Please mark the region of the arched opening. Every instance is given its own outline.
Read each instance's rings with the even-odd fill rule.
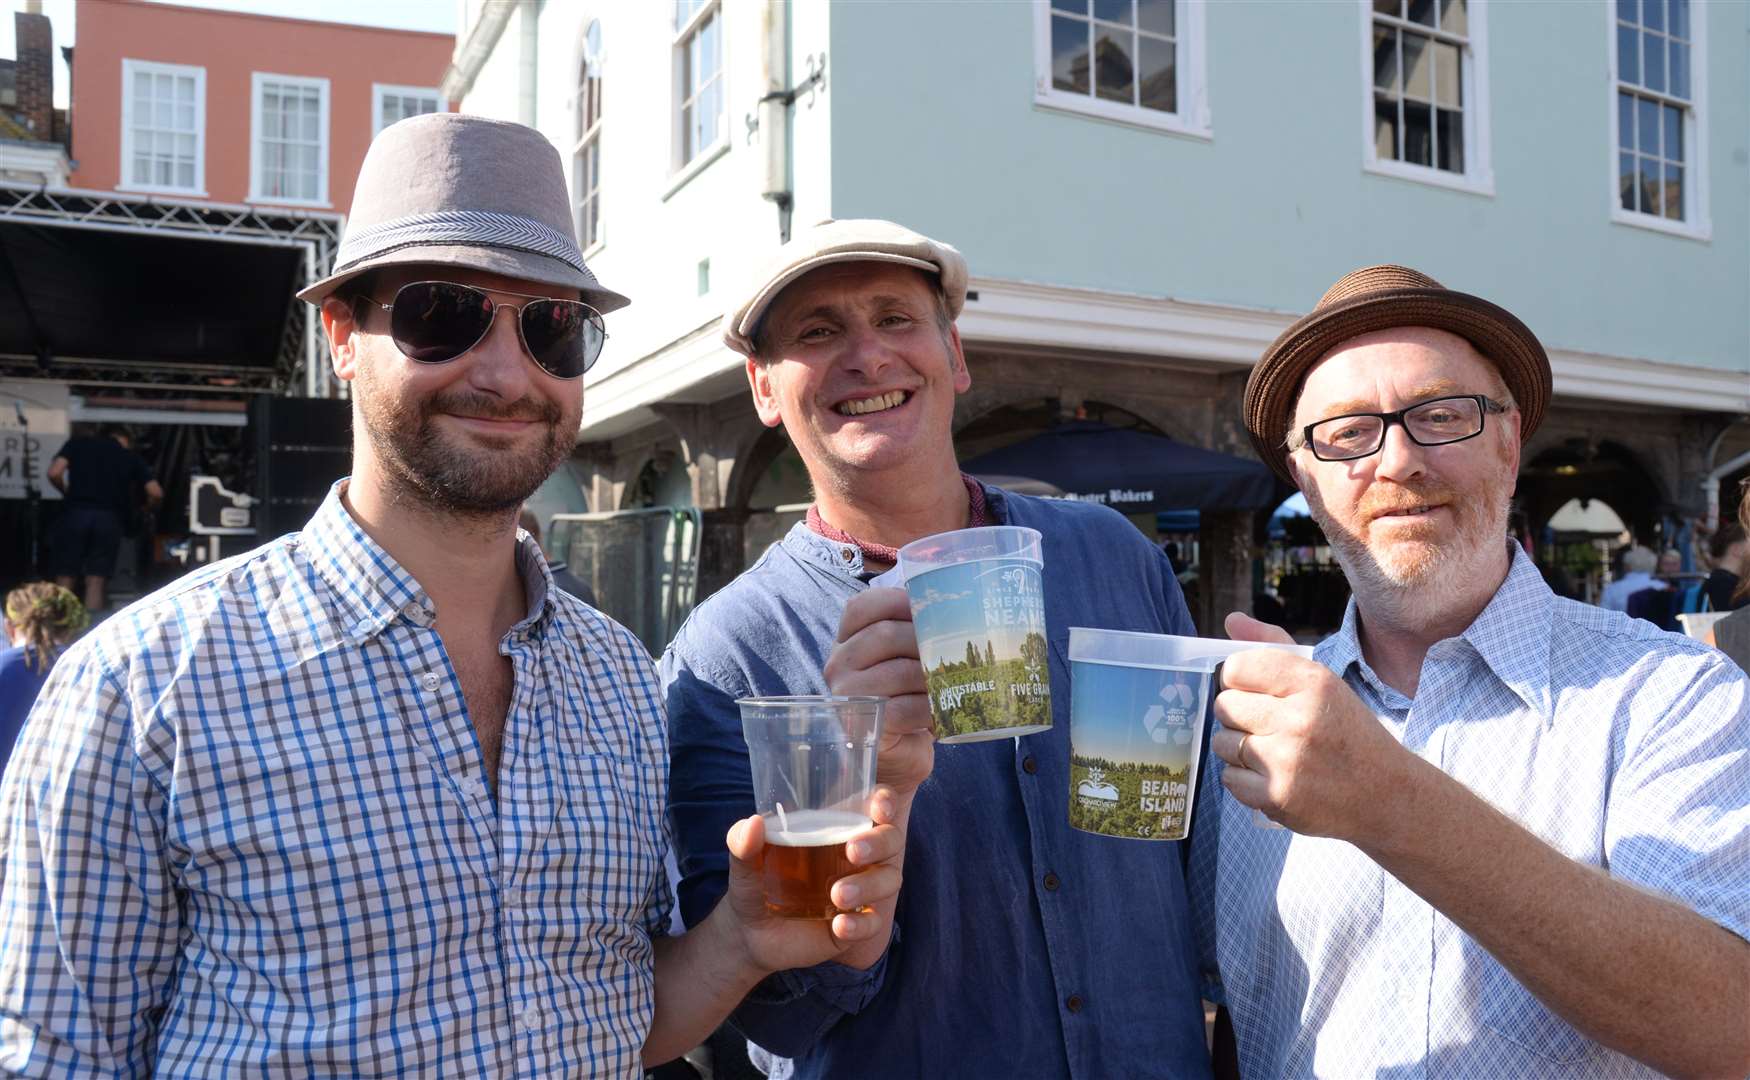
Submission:
[[[1090,420],[1120,429],[1133,429],[1156,435],[1169,434],[1145,418],[1123,407],[1100,402],[1088,402],[1067,411],[1057,398],[1042,398],[1002,406],[977,417],[960,428],[954,437],[958,460],[967,460],[1012,444],[1047,430],[1065,420]]]
[[[1515,500],[1533,539],[1541,539],[1552,518],[1571,500],[1603,501],[1643,543],[1652,543],[1658,530],[1660,514],[1667,499],[1658,482],[1629,448],[1611,441],[1592,442],[1580,437],[1543,450],[1521,468]]]

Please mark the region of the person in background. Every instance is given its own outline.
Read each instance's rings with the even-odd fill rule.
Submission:
[[[1750,575],[1745,575],[1727,599],[1733,612],[1713,625],[1708,643],[1716,646],[1746,672],[1750,674]],[[1745,536],[1750,535],[1750,482],[1746,482],[1745,497],[1740,499],[1737,529],[1738,545],[1742,550]]]
[[[1622,558],[1623,576],[1605,587],[1599,605],[1608,610],[1627,612],[1628,598],[1635,593],[1648,589],[1664,589],[1666,585],[1652,576],[1659,565],[1659,557],[1649,549],[1636,545],[1625,552]]]
[[[78,598],[66,588],[49,582],[34,582],[16,588],[7,595],[4,607],[4,630],[9,647],[0,652],[0,773],[4,766],[29,710],[62,649],[89,623],[88,614]]]
[[[107,581],[113,576],[127,522],[138,506],[142,493],[148,511],[163,501],[164,493],[144,460],[131,449],[131,437],[120,425],[105,425],[97,436],[76,436],[66,441],[50,464],[46,478],[63,496],[65,505],[50,534],[48,563],[57,583],[71,591],[83,576],[85,609],[93,615],[105,610]]]
[[[1656,576],[1669,582],[1682,573],[1682,555],[1674,549],[1667,548],[1660,552],[1656,566]]]
[[[519,524],[542,549],[547,566],[557,587],[569,593],[593,607],[596,603],[595,594],[589,584],[570,572],[566,561],[556,559],[544,547],[542,530],[537,515],[526,504],[520,512]]]
[[[1729,611],[1750,604],[1750,594],[1739,595],[1747,560],[1750,555],[1750,535],[1739,523],[1728,523],[1721,526],[1710,539],[1708,551],[1712,568],[1704,584],[1704,590],[1713,611]]]

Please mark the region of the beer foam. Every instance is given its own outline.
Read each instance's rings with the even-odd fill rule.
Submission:
[[[766,841],[772,845],[790,847],[817,847],[847,843],[854,836],[870,828],[873,822],[867,815],[841,810],[800,810],[786,812],[784,827],[780,827],[774,815],[766,815]]]

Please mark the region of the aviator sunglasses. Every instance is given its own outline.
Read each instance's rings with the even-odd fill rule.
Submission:
[[[547,374],[565,380],[580,378],[598,358],[607,337],[600,312],[580,301],[504,293],[530,301],[520,306],[496,302],[481,289],[444,281],[419,281],[402,286],[388,305],[370,301],[368,305],[390,313],[390,337],[402,354],[419,363],[440,364],[461,357],[485,338],[500,308],[517,313],[517,330],[525,351]]]

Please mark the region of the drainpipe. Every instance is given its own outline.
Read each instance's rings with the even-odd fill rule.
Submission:
[[[524,0],[519,6],[520,26],[519,71],[519,119],[522,124],[529,127],[536,127],[537,110],[538,38],[538,6],[530,0]]]
[[[757,121],[763,146],[762,198],[775,203],[779,210],[781,243],[789,239],[793,198],[789,182],[789,107],[795,98],[788,94],[788,34],[789,4],[783,0],[765,0],[762,17],[761,73],[765,91],[758,104]]]

